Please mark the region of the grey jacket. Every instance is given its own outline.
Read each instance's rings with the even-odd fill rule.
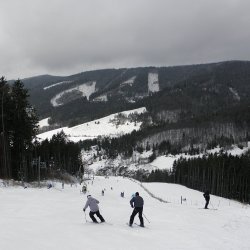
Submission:
[[[130,205],[136,207],[143,207],[144,203],[144,201],[142,197],[140,196],[137,196],[133,197],[130,201]]]
[[[99,201],[96,199],[90,196],[89,196],[85,205],[84,208],[85,210],[88,206],[90,207],[90,211],[95,212],[96,212],[100,209],[99,208],[97,204],[99,204]]]

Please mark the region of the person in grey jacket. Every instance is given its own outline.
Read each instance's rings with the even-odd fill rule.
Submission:
[[[144,227],[144,223],[142,215],[143,213],[144,200],[143,199],[139,194],[140,193],[136,192],[134,197],[130,200],[130,204],[133,209],[134,207],[134,209],[131,216],[130,217],[129,226],[132,226],[134,220],[134,216],[135,217],[137,213],[139,213],[140,225],[142,227]]]
[[[94,215],[96,214],[101,221],[101,222],[105,222],[104,218],[102,216],[99,211],[99,206],[98,208],[99,201],[91,196],[90,194],[89,196],[88,194],[86,203],[83,209],[84,213],[87,208],[89,205],[90,210],[89,215],[92,220],[94,223],[98,223]]]

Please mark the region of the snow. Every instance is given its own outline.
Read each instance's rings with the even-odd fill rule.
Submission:
[[[80,85],[73,88],[68,89],[63,91],[59,93],[51,99],[51,102],[52,106],[56,107],[62,105],[63,105],[63,103],[59,103],[58,101],[64,94],[72,92],[77,90],[78,91],[82,93],[82,96],[86,96],[89,101],[89,96],[95,92],[95,88],[96,82],[94,81],[92,82],[90,82],[84,83]]]
[[[140,130],[141,122],[136,123],[128,121],[123,124],[118,125],[112,122],[111,121],[120,113],[127,116],[132,113],[136,113],[140,114],[141,113],[146,112],[146,108],[142,107],[137,109],[117,113],[95,120],[69,128],[68,127],[64,127],[46,132],[38,135],[38,139],[43,140],[52,138],[52,136],[62,131],[67,135],[69,140],[76,142],[82,140],[91,139],[95,138],[99,136],[120,136],[124,134],[130,133],[134,130]]]
[[[63,82],[59,82],[48,86],[43,88],[45,90],[46,90],[59,85],[71,83],[73,81],[61,81]]]
[[[169,170],[172,169],[172,168],[174,161],[178,159],[179,158],[171,155],[168,156],[160,156],[155,159],[151,164],[153,166],[158,169],[165,169]]]
[[[151,92],[158,92],[159,90],[159,84],[158,77],[158,73],[149,73],[148,76],[148,91]]]
[[[97,97],[92,100],[95,102],[107,102],[108,100],[108,98],[106,94],[104,95],[102,95]]]
[[[140,152],[134,151],[131,158],[123,158],[119,155],[117,158],[104,160],[102,158],[100,161],[98,156],[94,161],[94,155],[98,155],[96,150],[95,147],[88,151],[82,150],[82,159],[84,162],[88,162],[90,171],[96,173],[97,170],[108,167],[112,169],[112,167],[126,167],[128,171],[135,171],[143,169],[149,172],[153,170],[171,170],[173,166],[174,161],[176,161],[181,158],[188,159],[196,158],[200,157],[201,158],[210,154],[218,154],[221,152],[233,155],[234,156],[239,156],[246,153],[250,148],[250,142],[248,142],[248,146],[241,148],[233,144],[231,148],[226,150],[222,148],[218,147],[199,154],[194,155],[184,154],[185,153],[174,155],[169,154],[167,155],[163,155],[157,156],[153,162],[149,163],[148,158],[153,154],[152,150]]]
[[[44,127],[49,126],[48,120],[49,122],[50,117],[47,118],[43,119],[38,122],[38,124],[40,128]]]
[[[168,169],[168,170],[172,169],[172,168],[174,161],[179,159],[182,158],[188,159],[192,158],[196,158],[200,157],[201,158],[205,155],[201,153],[201,154],[192,155],[186,154],[171,155],[171,154],[160,156],[159,156],[151,163],[150,164],[153,168],[151,169]],[[207,151],[206,154],[213,154],[218,153],[222,151],[225,153],[230,154],[234,156],[239,156],[246,153],[249,149],[250,151],[250,142],[248,142],[248,146],[247,147],[243,147],[242,149],[235,145],[232,145],[232,148],[228,150],[225,150],[219,147],[217,147],[213,149]]]
[[[238,100],[239,102],[241,99],[237,91],[230,87],[229,89],[230,91],[233,95],[234,99]]]
[[[127,85],[132,86],[133,85],[136,78],[136,76],[134,76],[129,79],[121,83],[120,86],[124,86]]]
[[[107,223],[99,224],[92,224],[88,215],[89,210],[86,211],[86,219],[82,209],[86,201],[86,195],[80,194],[80,185],[75,186],[65,185],[63,190],[60,183],[56,183],[52,189],[40,188],[0,187],[1,198],[0,215],[0,249],[19,250],[50,250],[55,249],[66,250],[70,249],[79,250],[85,249],[92,250],[122,250],[126,249],[141,250],[164,249],[188,250],[201,249],[208,250],[249,249],[250,243],[249,233],[250,223],[250,207],[242,204],[215,196],[211,196],[211,203],[217,210],[207,210],[201,209],[204,205],[202,193],[179,185],[162,183],[143,183],[143,186],[156,196],[166,199],[171,203],[163,203],[154,198],[138,183],[122,177],[95,177],[94,181],[87,181],[87,193],[100,200],[100,211]],[[137,190],[144,199],[145,203],[143,214],[148,218],[144,218],[146,229],[135,226],[131,228],[126,225],[132,212],[129,202],[132,194]],[[188,200],[181,205],[180,200],[181,195]],[[101,197],[101,191],[105,187],[105,195]],[[125,197],[121,198],[120,193],[125,191]],[[134,221],[139,223],[138,216]]]

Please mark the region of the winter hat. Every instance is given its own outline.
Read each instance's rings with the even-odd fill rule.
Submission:
[[[91,197],[91,195],[87,195],[87,198]]]
[[[138,196],[139,196],[139,192],[136,192],[135,195]]]

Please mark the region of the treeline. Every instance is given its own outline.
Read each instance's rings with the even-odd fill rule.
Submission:
[[[79,142],[80,147],[87,151],[91,149],[91,147],[96,146],[97,154],[103,154],[112,159],[116,158],[119,154],[126,158],[132,156],[134,151],[141,153],[145,151],[153,150],[153,156],[156,157],[156,155],[167,153],[176,154],[182,149],[179,146],[173,145],[168,141],[164,141],[159,144],[148,145],[149,143],[144,146],[138,143],[145,135],[146,137],[147,130],[141,130],[137,131],[133,130],[131,134],[127,134],[122,136],[118,138],[111,138],[107,137],[103,139],[86,140]],[[191,148],[188,152],[191,154],[198,153],[196,149]]]
[[[34,167],[35,171],[33,173],[34,176],[37,176],[38,166],[38,159],[40,162],[40,170],[41,178],[45,178],[53,176],[58,176],[64,173],[68,173],[72,175],[75,175],[79,173],[79,171],[83,172],[81,156],[81,149],[79,144],[69,141],[66,136],[64,132],[61,132],[52,136],[51,140],[47,139],[41,142],[35,141],[34,145],[33,156],[34,161],[33,162]]]
[[[91,147],[96,146],[97,154],[101,154],[101,151],[103,155],[104,154],[109,158],[115,159],[118,156],[118,154],[122,154],[125,157],[131,157],[133,153],[133,150],[137,149],[136,148],[136,139],[135,137],[136,131],[133,131],[131,134],[125,135],[119,138],[107,138],[109,137],[100,140],[98,139],[81,141],[79,144],[85,151],[87,151],[91,149]]]
[[[226,154],[212,154],[203,157],[189,159],[181,158],[175,162],[171,171],[165,170],[157,170],[153,171],[147,176],[141,172],[141,175],[137,173],[137,178],[146,181],[169,182],[184,185],[190,188],[202,191],[209,190],[212,194],[221,196],[226,198],[235,199],[244,202],[250,202],[250,152],[241,156],[234,156]]]
[[[33,148],[32,141],[35,136],[37,129],[37,124],[38,120],[35,111],[28,101],[28,92],[24,87],[23,83],[19,80],[15,81],[12,85],[9,85],[4,77],[0,77],[0,117],[1,121],[0,126],[0,178],[15,179],[29,179],[29,172],[32,167],[32,150]]]

